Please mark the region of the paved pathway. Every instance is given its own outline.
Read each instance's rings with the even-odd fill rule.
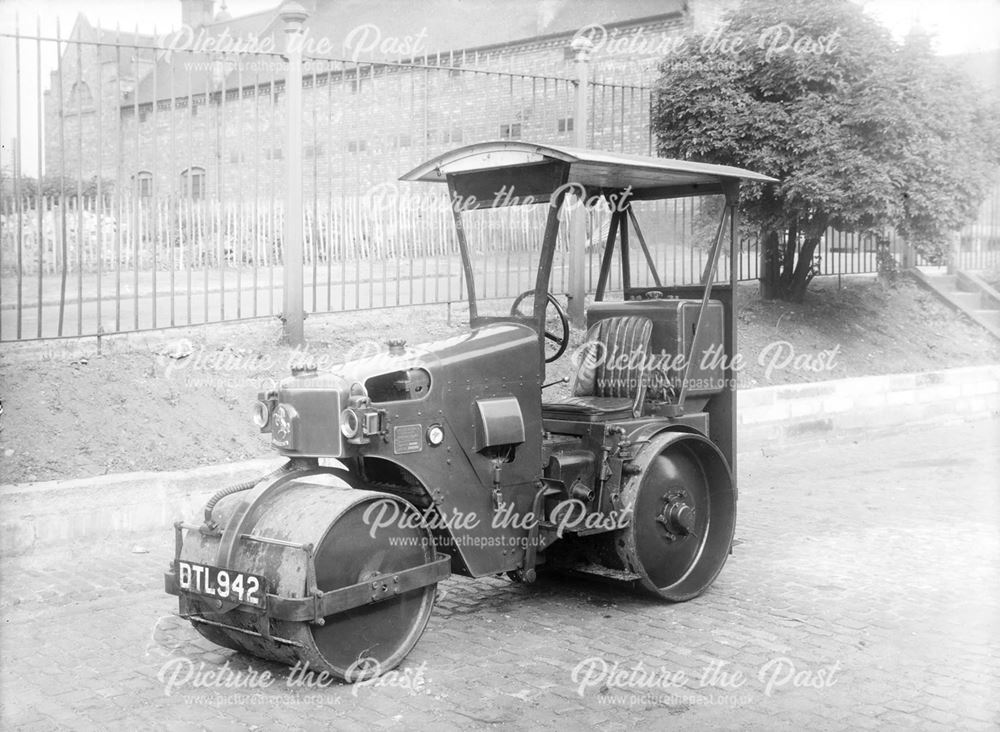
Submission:
[[[578,580],[554,579],[523,587],[500,579],[447,581],[427,632],[388,686],[372,687],[289,685],[288,670],[213,647],[171,614],[175,602],[161,593],[161,576],[172,549],[169,533],[8,559],[0,563],[0,652],[0,727],[13,728],[313,729],[654,728],[731,729],[997,729],[1000,719],[1000,421],[916,430],[888,438],[745,456],[740,465],[742,487],[736,551],[710,592],[693,602],[671,606]],[[245,682],[265,670],[274,678],[258,688],[227,688],[224,683]],[[131,553],[134,542],[150,552]]]

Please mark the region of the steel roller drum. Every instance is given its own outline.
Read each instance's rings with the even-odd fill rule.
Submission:
[[[223,530],[221,538],[187,530],[180,559],[265,577],[269,594],[298,599],[308,595],[308,552],[301,547],[312,546],[315,560],[315,586],[320,591],[335,590],[379,576],[429,563],[435,555],[429,530],[420,526],[416,509],[403,499],[384,493],[350,487],[345,481],[357,482],[344,472],[320,469],[307,476],[300,472],[221,499],[214,509],[215,520]],[[267,638],[261,631],[260,615],[236,609],[214,608],[199,598],[201,614],[207,622],[192,621],[199,632],[215,644],[288,665],[305,661],[314,672],[325,671],[343,679],[355,680],[387,671],[397,665],[417,642],[430,616],[436,591],[436,583],[323,618],[321,623],[271,620]],[[384,509],[414,520],[396,521],[373,532],[364,512]],[[213,622],[246,630],[242,632],[212,624]]]

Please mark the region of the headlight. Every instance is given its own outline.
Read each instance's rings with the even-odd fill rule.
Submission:
[[[262,429],[267,426],[267,425],[270,420],[270,407],[265,401],[257,401],[253,407],[253,422],[258,428]]]
[[[357,412],[352,409],[346,409],[341,412],[340,420],[341,426],[341,431],[345,438],[350,439],[358,437],[361,427],[361,423]]]

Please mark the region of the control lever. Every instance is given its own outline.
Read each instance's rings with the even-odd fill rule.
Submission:
[[[541,388],[544,389],[557,384],[564,383],[568,383],[570,379],[568,376],[564,376],[564,377],[548,383],[543,384]]]

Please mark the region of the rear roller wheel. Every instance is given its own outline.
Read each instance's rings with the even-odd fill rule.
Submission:
[[[644,588],[667,600],[682,601],[698,596],[708,588],[720,572],[729,554],[735,529],[736,501],[732,477],[725,459],[716,446],[705,437],[684,433],[669,433],[656,438],[634,462],[639,472],[627,482],[621,496],[623,505],[632,507],[631,524],[613,534],[615,553],[623,568],[639,575]]]

